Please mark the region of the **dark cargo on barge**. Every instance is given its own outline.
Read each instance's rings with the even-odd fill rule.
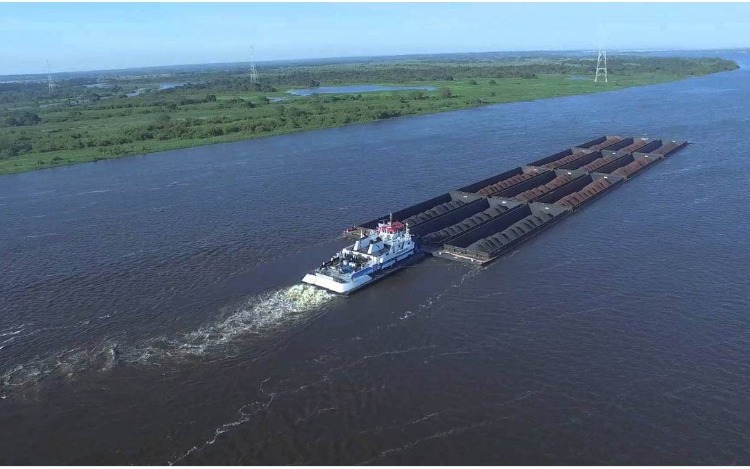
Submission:
[[[424,251],[441,258],[482,265],[492,261],[628,180],[687,145],[685,141],[664,141],[657,139],[611,136],[603,136],[520,167],[504,172],[393,213],[393,219],[402,221],[419,237]],[[375,228],[378,222],[389,217],[385,215],[349,229],[346,233],[355,236]]]

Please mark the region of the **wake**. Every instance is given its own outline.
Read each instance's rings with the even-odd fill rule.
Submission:
[[[309,285],[299,284],[291,287],[262,294],[248,299],[245,304],[224,319],[203,326],[196,330],[170,339],[162,337],[149,340],[127,354],[128,361],[144,364],[159,364],[163,362],[203,356],[234,342],[239,338],[251,335],[263,337],[309,319],[311,312],[320,310],[325,304],[334,299],[335,295]]]
[[[170,336],[153,337],[134,344],[120,343],[113,339],[105,337],[84,347],[76,347],[33,359],[27,363],[12,365],[0,374],[0,398],[12,392],[24,390],[37,385],[46,379],[54,378],[72,380],[86,372],[107,372],[120,365],[143,366],[158,366],[166,364],[176,364],[220,356],[229,346],[250,338],[269,339],[281,332],[313,318],[317,314],[325,313],[325,306],[335,298],[334,294],[309,285],[299,284],[293,286],[251,296],[226,316],[203,325],[195,330]],[[12,339],[14,331],[7,334]]]

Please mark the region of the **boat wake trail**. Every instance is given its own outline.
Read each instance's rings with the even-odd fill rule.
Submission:
[[[118,351],[117,344],[109,340],[105,340],[87,347],[79,347],[61,351],[56,354],[36,359],[26,363],[14,366],[0,374],[0,398],[4,398],[14,390],[24,390],[39,383],[46,378],[53,377],[70,380],[85,371],[106,372],[112,369],[118,361]]]
[[[160,364],[170,361],[177,361],[207,355],[232,343],[241,337],[254,335],[264,337],[272,332],[286,329],[302,321],[310,319],[310,312],[324,312],[323,306],[335,298],[335,295],[309,285],[299,284],[291,287],[270,292],[250,298],[246,302],[223,319],[203,326],[196,330],[172,338],[162,337],[149,340],[137,347],[123,354],[125,359],[130,362],[144,364]]]
[[[58,379],[73,380],[84,373],[107,372],[119,365],[144,366],[156,366],[166,364],[175,364],[215,357],[226,350],[228,346],[238,344],[239,340],[255,337],[265,339],[325,312],[324,306],[334,299],[335,295],[308,285],[301,284],[252,296],[236,308],[226,308],[222,318],[206,324],[193,331],[178,334],[171,337],[163,336],[149,339],[133,344],[120,343],[108,337],[89,345],[65,350],[21,364],[15,365],[0,373],[0,398],[14,391],[26,390],[48,379]]]

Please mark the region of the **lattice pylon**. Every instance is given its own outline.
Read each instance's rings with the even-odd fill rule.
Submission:
[[[55,84],[52,78],[49,60],[47,60],[47,64],[48,80],[47,79],[48,85],[48,91],[50,95],[52,95],[55,87]]]
[[[250,74],[250,79],[251,83],[258,83],[259,81],[257,70],[255,64],[254,50],[254,46],[251,45],[251,53]]]
[[[595,82],[598,82],[599,77],[603,74],[605,83],[608,82],[607,67],[607,60],[606,51],[600,50],[598,54],[596,71],[595,74]]]

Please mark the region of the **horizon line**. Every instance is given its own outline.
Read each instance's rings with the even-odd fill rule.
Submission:
[[[307,62],[337,60],[391,58],[421,56],[432,56],[462,54],[480,54],[503,53],[538,53],[542,52],[561,53],[581,52],[588,51],[596,52],[598,48],[584,49],[539,49],[517,50],[468,51],[417,53],[382,55],[359,55],[282,59],[255,61],[255,64],[270,64],[288,62]],[[20,73],[0,74],[0,78],[7,77],[30,76],[39,76],[103,72],[135,71],[139,70],[159,68],[170,68],[200,66],[212,66],[250,64],[250,61],[239,61],[235,62],[214,62],[190,63],[167,65],[146,65],[122,68],[81,70],[50,72],[40,72]],[[657,48],[651,49],[643,48],[605,49],[608,54],[627,52],[685,52],[694,51],[698,52],[707,51],[736,51],[749,50],[750,46],[745,47],[709,48]]]

